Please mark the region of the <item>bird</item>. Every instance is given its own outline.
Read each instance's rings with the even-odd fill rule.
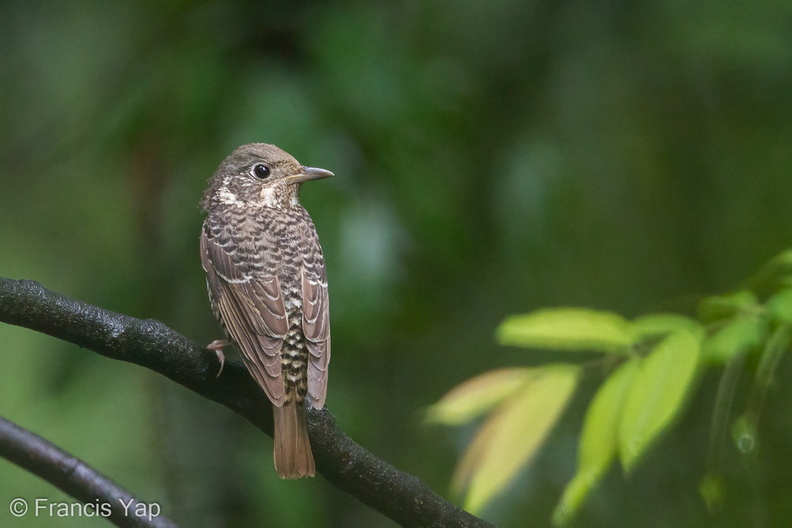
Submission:
[[[299,201],[300,186],[305,182],[334,176],[329,170],[301,165],[293,156],[271,144],[253,143],[236,148],[219,166],[211,178],[201,201],[201,208],[206,214],[200,237],[201,262],[205,273],[211,308],[228,338],[240,352],[244,365],[273,405],[274,433],[274,465],[280,477],[286,479],[315,476],[315,464],[306,427],[306,405],[320,410],[326,402],[329,360],[331,356],[328,290],[324,257],[313,221]],[[222,363],[222,347],[227,341],[215,341],[210,347],[217,351]]]

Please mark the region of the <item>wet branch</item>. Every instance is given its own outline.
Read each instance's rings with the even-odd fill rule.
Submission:
[[[271,406],[262,392],[239,363],[227,363],[222,375],[217,379],[218,361],[214,353],[172,330],[159,321],[138,319],[80,302],[51,291],[32,281],[0,278],[0,321],[32,329],[75,344],[110,358],[137,364],[159,373],[203,396],[219,403],[240,414],[270,436],[272,432]],[[356,443],[339,429],[334,418],[326,409],[310,411],[308,417],[309,433],[318,471],[330,482],[405,527],[487,527],[491,525],[451,504],[431,490],[415,477],[402,472],[377,457]]]

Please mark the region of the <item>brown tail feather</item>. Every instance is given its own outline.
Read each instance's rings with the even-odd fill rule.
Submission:
[[[303,405],[292,402],[279,407],[273,407],[274,421],[274,463],[280,477],[286,479],[293,479],[315,475],[315,466],[306,427],[305,413]]]

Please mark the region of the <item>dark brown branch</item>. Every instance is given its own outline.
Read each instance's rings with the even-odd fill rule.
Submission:
[[[227,364],[220,379],[216,377],[219,362],[213,353],[155,320],[142,320],[119,314],[71,299],[46,289],[35,282],[0,278],[0,321],[25,327],[74,343],[110,358],[135,363],[155,371],[207,398],[217,402],[242,415],[267,434],[272,435],[271,406],[242,366],[235,363]],[[358,445],[338,428],[332,415],[325,409],[308,413],[309,432],[318,469],[327,480],[405,527],[487,527],[491,525],[451,504],[425,486],[418,478],[399,471]]]
[[[83,462],[44,439],[0,417],[0,456],[41,477],[70,495],[92,506],[92,514],[106,518],[117,526],[124,528],[177,528],[177,525],[167,518],[158,514],[159,506],[141,501]],[[26,515],[33,516],[37,510],[37,502],[28,502]]]

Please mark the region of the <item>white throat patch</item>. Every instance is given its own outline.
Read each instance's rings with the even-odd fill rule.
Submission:
[[[261,198],[265,206],[270,207],[278,207],[277,200],[275,194],[275,189],[271,187],[264,187],[261,192]]]
[[[222,186],[217,196],[220,202],[227,205],[241,206],[242,204],[238,198],[234,193],[230,192],[226,186]]]

